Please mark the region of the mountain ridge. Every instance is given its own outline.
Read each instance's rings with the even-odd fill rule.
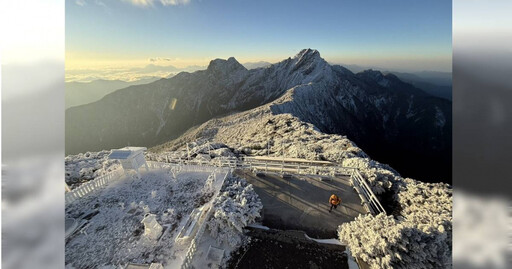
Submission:
[[[434,157],[443,157],[443,169],[447,168],[447,148],[451,148],[451,140],[446,138],[451,135],[451,104],[439,100],[392,75],[372,70],[355,74],[342,66],[330,65],[322,58],[317,50],[304,49],[294,56],[269,66],[248,70],[234,58],[212,60],[207,69],[192,73],[182,72],[172,78],[159,80],[149,84],[129,87],[107,95],[101,101],[66,111],[66,150],[67,154],[88,150],[106,149],[131,145],[154,146],[179,137],[190,128],[214,118],[267,105],[272,114],[286,113],[296,116],[302,121],[311,123],[326,133],[346,135],[374,158],[390,164],[401,172],[408,174],[407,165],[397,165],[399,161],[392,159],[386,160],[388,154],[398,158],[406,154],[420,162],[427,161],[436,162]],[[168,109],[173,98],[177,100],[175,110]],[[443,179],[448,171],[443,171]]]

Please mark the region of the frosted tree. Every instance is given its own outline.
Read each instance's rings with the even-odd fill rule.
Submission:
[[[354,256],[361,258],[373,268],[451,268],[451,249],[452,221],[451,214],[452,210],[451,189],[445,184],[438,184],[424,183],[410,179],[403,179],[403,183],[398,188],[397,198],[402,209],[400,217],[386,216],[382,214],[375,216],[370,215],[360,216],[351,222],[340,225],[338,231],[340,240],[349,246]]]
[[[242,239],[243,228],[252,223],[260,216],[260,212],[263,207],[259,198],[251,184],[247,184],[245,180],[237,177],[231,177],[226,180],[222,189],[218,196],[214,202],[214,212],[207,224],[209,230],[212,237],[216,238],[219,245],[225,242],[234,247],[240,244]]]
[[[202,192],[203,196],[210,198],[213,194],[215,190],[213,185],[216,179],[215,175],[215,171],[214,173],[210,174],[207,179],[204,186],[203,187]]]
[[[80,183],[88,181],[100,176],[111,172],[120,168],[120,161],[108,159],[109,151],[104,150],[99,152],[92,152],[82,153],[75,155],[69,155],[65,157],[65,178],[66,182],[72,189],[78,186]]]

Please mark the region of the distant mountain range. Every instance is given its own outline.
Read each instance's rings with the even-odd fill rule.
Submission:
[[[149,83],[161,78],[169,78],[180,72],[189,72],[206,69],[206,66],[190,66],[183,68],[179,68],[172,66],[163,66],[151,64],[141,68],[134,68],[132,71],[150,74],[156,72],[167,72],[169,75],[161,77],[154,76],[129,82],[121,80],[96,79],[88,82],[81,82],[75,81],[66,83],[66,109],[70,107],[90,103],[98,100],[109,93],[129,86],[145,84]],[[412,73],[390,71],[386,71],[382,74],[394,74],[403,81],[409,83],[418,88],[432,95],[450,100],[452,100],[452,77],[450,72],[439,72],[427,71]],[[248,69],[254,69],[271,65],[271,62],[262,61],[257,62],[249,62],[241,64]],[[348,65],[348,69],[355,73],[358,73],[368,69],[355,65]]]
[[[78,81],[66,82],[65,99],[65,108],[86,104],[96,101],[108,94],[117,90],[130,86],[150,83],[162,78],[163,77],[149,77],[133,81],[98,79],[84,82]],[[165,66],[150,64],[144,67],[131,69],[130,71],[141,73],[167,72],[169,74],[163,78],[169,78],[180,72],[188,72],[206,69],[206,66],[190,66],[183,68],[178,68],[171,65]],[[242,64],[248,69],[253,69],[270,65],[271,63],[263,61],[257,62],[250,62]]]
[[[411,72],[404,72],[394,71],[388,70],[390,71],[383,71],[384,74],[388,74],[390,73],[395,75],[403,81],[409,83],[418,88],[419,88],[432,95],[450,100],[452,100],[452,73],[450,72],[429,71]],[[384,68],[367,67],[356,65],[343,65],[348,69],[355,73],[358,73],[370,69],[376,69],[387,70]]]
[[[419,88],[432,95],[450,100],[452,100],[452,77],[451,73],[439,72],[422,72],[414,73],[392,72],[383,72],[386,73],[391,73],[395,75],[403,81],[409,83],[418,88]]]
[[[346,135],[374,159],[389,164],[405,176],[432,181],[433,178],[447,182],[451,181],[451,101],[431,95],[401,80],[395,74],[384,74],[378,71],[368,70],[356,74],[341,66],[328,64],[316,50],[306,49],[296,55],[277,63],[249,70],[233,58],[212,60],[207,69],[192,73],[182,72],[171,78],[158,80],[148,84],[131,86],[108,94],[100,100],[89,104],[70,108],[66,112],[66,154],[122,147],[128,145],[154,146],[179,137],[190,128],[203,123],[213,118],[248,110],[264,105],[270,113],[277,114],[289,113],[302,121],[310,123],[323,132]]]
[[[265,67],[271,65],[271,63],[269,62],[264,61],[261,61],[257,62],[251,62],[243,63],[242,65],[246,68],[250,70],[251,69],[259,68],[261,67]]]
[[[67,109],[71,107],[91,103],[99,100],[106,95],[117,90],[128,87],[128,86],[145,84],[150,83],[161,78],[154,77],[152,78],[143,79],[131,82],[128,82],[120,80],[96,80],[89,82],[66,82],[65,87],[65,108]]]

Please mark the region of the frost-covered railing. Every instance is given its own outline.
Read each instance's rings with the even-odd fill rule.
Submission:
[[[183,269],[187,269],[191,268],[193,258],[197,250],[197,246],[204,233],[206,228],[206,224],[208,220],[213,213],[213,206],[210,206],[202,223],[201,223],[195,236],[192,240],[190,245],[188,249],[181,267]],[[224,176],[221,181],[221,187],[227,177],[231,175],[231,170],[227,170]],[[216,195],[212,197],[212,201],[215,199]],[[216,171],[215,171],[211,173],[216,173]]]
[[[201,165],[197,164],[181,164],[183,165],[172,163],[165,163],[161,162],[147,161],[148,167],[152,169],[168,169],[177,168],[181,172],[210,172],[210,173],[218,170],[219,169],[215,166],[210,165],[212,164],[206,163]]]
[[[120,178],[122,171],[121,169],[117,169],[109,173],[95,178],[95,179],[82,184],[80,186],[65,194],[65,203],[71,203],[82,197],[103,186],[111,182]]]
[[[146,161],[147,164],[150,169],[168,169],[177,165],[175,165],[168,163],[158,162],[150,161]]]
[[[376,215],[382,213],[386,213],[383,207],[357,168],[332,165],[319,165],[303,163],[290,163],[284,160],[282,162],[276,161],[262,161],[242,160],[234,158],[219,157],[208,162],[203,160],[199,161],[195,160],[191,161],[184,159],[167,156],[166,159],[170,164],[175,163],[184,163],[183,167],[190,167],[196,171],[201,171],[199,167],[209,167],[205,169],[211,169],[212,164],[219,167],[228,167],[234,169],[246,169],[298,174],[323,175],[330,176],[347,175],[351,177],[351,182],[362,201],[363,205],[369,213]]]
[[[111,182],[119,179],[122,175],[123,169],[119,168],[107,174],[105,174],[82,184],[76,188],[69,192],[66,192],[65,197],[65,203],[71,203],[81,198],[99,188]],[[174,170],[175,173],[180,172],[208,172],[212,173],[216,171],[219,172],[217,167],[213,166],[195,165],[180,165],[168,163],[154,162],[151,161],[147,162],[149,169],[169,169]]]
[[[336,176],[337,175],[350,175],[353,168],[337,166],[324,166],[305,164],[297,164],[285,162],[276,162],[254,161],[242,160],[231,158],[222,157],[216,158],[210,161],[202,160],[189,160],[178,158],[174,158],[171,156],[166,156],[166,161],[170,164],[185,164],[191,166],[213,166],[245,169],[252,169],[268,171],[286,172],[298,174],[320,174]]]
[[[357,169],[354,169],[351,176],[352,184],[358,193],[365,207],[371,214],[376,215],[382,213],[386,214],[385,210],[365,180]]]
[[[181,169],[181,171],[192,172],[218,172],[219,168],[214,166],[198,165],[183,165]]]
[[[213,207],[210,207],[207,212],[203,222],[201,223],[195,236],[192,240],[190,245],[185,256],[185,258],[182,264],[181,268],[186,269],[191,268],[191,264],[194,256],[197,249],[198,244],[204,233],[205,232],[207,220],[208,220],[213,212]]]

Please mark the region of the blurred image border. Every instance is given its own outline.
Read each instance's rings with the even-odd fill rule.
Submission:
[[[64,160],[64,23],[65,1],[43,0],[23,1],[2,1],[0,5],[0,45],[2,104],[1,108],[2,126],[2,215],[2,268],[64,268]],[[457,268],[507,268],[511,262],[511,186],[509,164],[512,159],[512,106],[512,26],[512,20],[508,14],[512,8],[512,0],[453,0],[453,186],[454,190],[453,225],[453,266]]]

